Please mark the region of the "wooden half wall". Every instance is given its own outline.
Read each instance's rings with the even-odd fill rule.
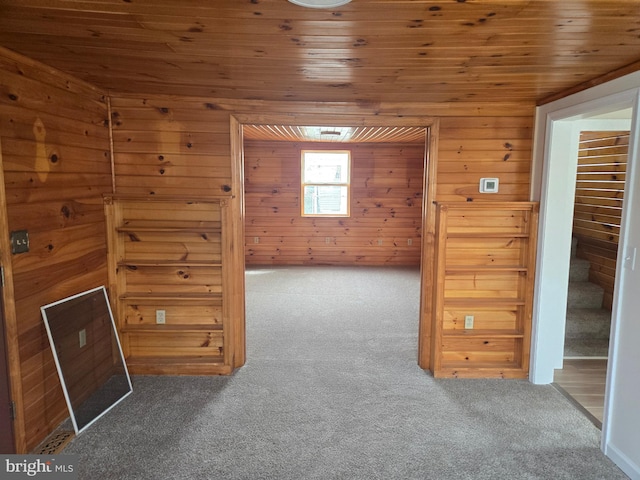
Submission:
[[[40,306],[107,283],[105,224],[101,195],[112,191],[107,99],[98,89],[0,48],[0,130],[5,196],[1,213],[5,234],[0,241],[5,277],[5,307],[12,379],[12,396],[16,406],[16,430],[18,451],[30,451],[69,415],[67,410],[40,311]],[[26,230],[29,236],[29,252],[11,255],[8,232]]]

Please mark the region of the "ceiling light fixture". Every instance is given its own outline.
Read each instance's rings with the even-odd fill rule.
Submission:
[[[352,0],[288,0],[289,2],[303,7],[323,9],[324,8],[332,8],[344,5],[350,2]]]

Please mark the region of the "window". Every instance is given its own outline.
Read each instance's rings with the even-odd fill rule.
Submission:
[[[302,161],[301,169],[302,211],[302,216],[349,216],[350,158],[350,151],[314,151],[304,150],[301,155]]]

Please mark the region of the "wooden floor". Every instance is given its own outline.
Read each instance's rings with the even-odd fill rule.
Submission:
[[[554,385],[559,388],[564,394],[582,408],[596,425],[601,428],[603,415],[607,365],[607,359],[596,359],[583,358],[579,359],[564,359],[564,369],[554,371]]]

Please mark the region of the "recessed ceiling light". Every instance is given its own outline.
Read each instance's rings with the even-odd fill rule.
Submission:
[[[352,0],[288,0],[289,2],[300,6],[312,8],[332,8],[344,5],[350,2]]]

